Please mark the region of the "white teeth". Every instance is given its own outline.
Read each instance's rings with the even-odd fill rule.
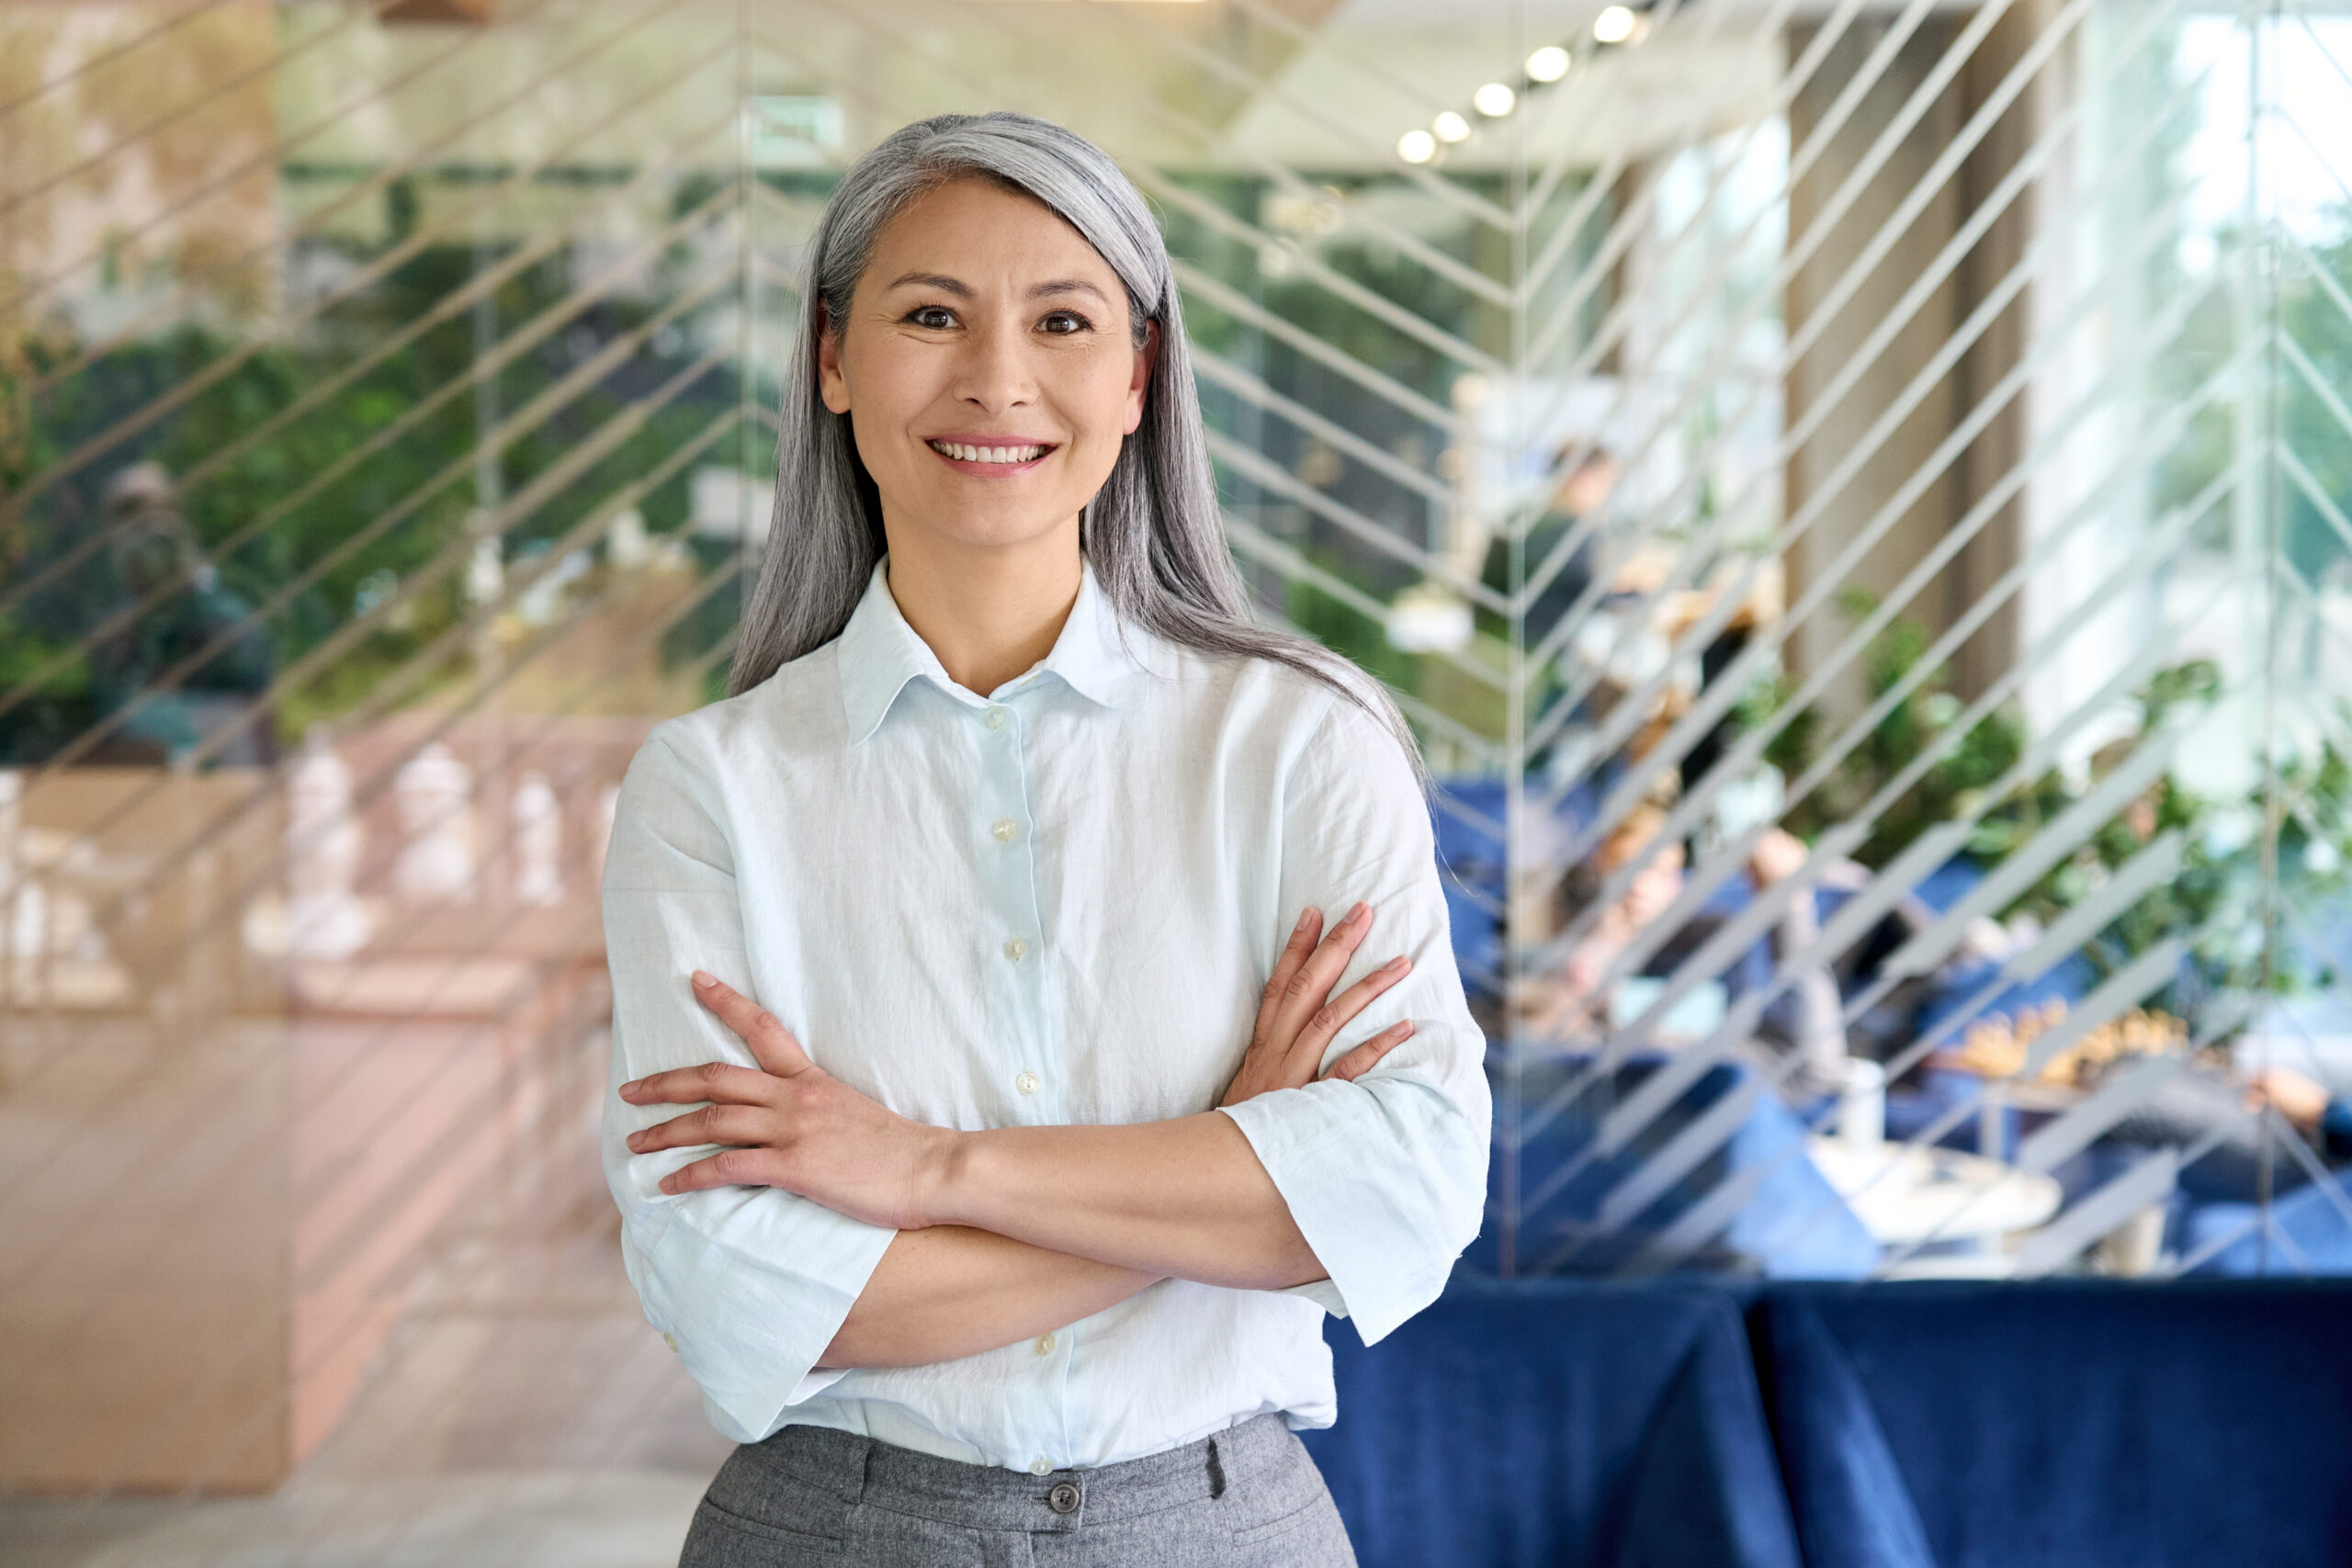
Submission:
[[[1045,445],[1018,447],[979,446],[956,443],[932,442],[934,450],[957,460],[1003,464],[1029,462],[1042,457],[1048,449]]]

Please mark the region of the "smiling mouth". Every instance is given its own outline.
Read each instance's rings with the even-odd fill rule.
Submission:
[[[954,442],[930,441],[925,444],[944,457],[962,461],[1008,465],[1024,464],[1041,458],[1055,448],[1049,445],[985,446]]]

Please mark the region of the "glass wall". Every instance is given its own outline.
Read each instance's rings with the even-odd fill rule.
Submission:
[[[2255,1274],[2352,1269],[2352,1021],[2336,983],[2352,946],[2352,21],[2292,3],[2223,12],[2173,0],[1566,5],[1542,0],[130,0],[0,5],[0,1544],[38,1540],[51,1562],[193,1562],[240,1545],[520,1559],[574,1520],[613,1562],[660,1561],[723,1449],[623,1280],[593,1147],[607,1001],[594,889],[616,781],[650,725],[718,695],[772,504],[775,389],[797,321],[800,250],[840,170],[887,130],[924,114],[1009,107],[1056,118],[1102,141],[1154,202],[1176,257],[1231,541],[1265,615],[1338,647],[1391,685],[1423,741],[1461,973],[1489,1038],[1498,1111],[1490,1223],[1464,1266],[1498,1275],[1833,1277]]]

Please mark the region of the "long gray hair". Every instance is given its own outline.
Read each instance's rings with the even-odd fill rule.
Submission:
[[[1102,150],[1063,127],[1022,114],[941,115],[899,130],[856,161],[831,197],[808,247],[802,322],[782,392],[778,485],[765,558],[742,625],[729,690],[737,694],[763,682],[782,665],[838,637],[855,608],[886,547],[877,491],[855,452],[847,416],[834,415],[820,400],[816,353],[820,325],[840,332],[880,230],[911,200],[957,177],[983,176],[1030,196],[1071,223],[1121,278],[1127,295],[1132,338],[1139,349],[1156,322],[1159,345],[1141,419],[1080,521],[1089,564],[1120,618],[1175,644],[1212,655],[1270,659],[1331,687],[1389,728],[1419,767],[1419,750],[1401,716],[1379,683],[1318,644],[1253,623],[1245,586],[1227,547],[1182,316],[1164,241],[1143,197]]]

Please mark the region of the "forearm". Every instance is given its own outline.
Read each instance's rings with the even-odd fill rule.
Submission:
[[[1156,1282],[1159,1275],[1091,1260],[964,1226],[944,1225],[898,1234],[818,1364],[828,1369],[899,1367],[950,1360],[1035,1337],[1100,1312]]]
[[[933,1209],[940,1223],[975,1227],[1040,1247],[1145,1273],[1240,1289],[1282,1289],[1327,1277],[1280,1193],[1238,1126],[1226,1115],[1212,1112],[1138,1125],[1004,1128],[958,1134],[943,1163]]]

